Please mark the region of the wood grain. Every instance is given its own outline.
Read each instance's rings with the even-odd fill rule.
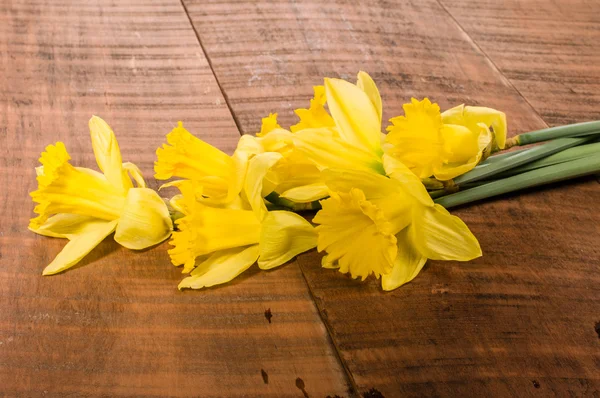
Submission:
[[[26,230],[33,206],[27,193],[35,189],[35,165],[44,146],[60,139],[65,142],[75,164],[95,168],[86,121],[95,113],[106,119],[116,131],[125,160],[138,164],[154,188],[158,185],[152,178],[154,151],[178,120],[184,120],[188,128],[204,139],[230,152],[240,136],[180,1],[104,0],[91,2],[30,0],[3,2],[0,6],[0,229],[0,396],[157,396],[248,396],[277,397],[302,395],[295,382],[300,377],[311,396],[347,395],[346,378],[297,265],[268,273],[253,270],[225,288],[216,288],[201,292],[177,292],[176,285],[183,275],[168,262],[167,244],[136,254],[107,239],[76,268],[55,277],[41,277],[41,271],[65,244],[64,240],[39,237]],[[267,308],[273,313],[271,324],[263,316]],[[268,385],[263,379],[262,371],[268,375]]]
[[[556,125],[600,119],[600,5],[597,1],[575,0],[535,1],[513,0],[500,2],[489,0],[480,1],[456,0],[440,0],[467,32],[549,124]]]
[[[277,111],[283,126],[297,121],[292,109],[306,107],[312,95],[312,85],[321,84],[323,77],[340,77],[352,80],[361,69],[370,73],[377,82],[387,102],[384,112],[384,120],[402,113],[401,104],[410,101],[410,96],[427,96],[445,108],[465,102],[473,105],[480,104],[507,110],[513,132],[529,130],[545,125],[504,78],[490,66],[489,60],[478,51],[470,40],[435,1],[355,1],[337,0],[325,4],[321,1],[257,1],[184,0],[185,4],[214,68],[215,74],[222,86],[243,132],[252,133],[260,130],[260,117]]]
[[[361,394],[374,387],[385,396],[594,396],[600,392],[600,341],[597,336],[600,251],[600,191],[596,182],[590,179],[465,207],[455,212],[465,220],[481,242],[485,256],[469,263],[431,262],[414,282],[389,294],[381,292],[376,281],[360,284],[335,271],[320,269],[320,256],[313,252],[297,258],[342,358]],[[384,118],[400,113],[400,105],[412,96],[428,96],[445,107],[464,102],[502,109],[508,114],[511,134],[546,126],[538,115],[446,11],[436,1],[310,1],[228,2],[184,0],[241,129],[245,133],[257,131],[259,117],[277,110],[284,125],[293,122],[292,108],[306,105],[313,84],[318,84],[323,76],[340,76],[351,80],[359,69],[368,71],[380,86],[385,105]],[[545,96],[547,109],[561,109],[555,97]]]

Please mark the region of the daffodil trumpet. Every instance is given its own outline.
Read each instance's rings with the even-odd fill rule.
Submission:
[[[43,271],[44,276],[55,274],[74,266],[105,238],[114,232],[114,239],[121,245],[132,250],[140,250],[158,244],[171,236],[172,224],[165,202],[152,190],[147,187],[139,169],[131,163],[122,163],[120,150],[112,129],[99,117],[93,116],[89,122],[93,150],[101,173],[91,169],[72,166],[65,145],[61,142],[48,146],[41,156],[40,161],[42,165],[36,169],[38,189],[30,193],[37,205],[33,211],[39,215],[30,221],[29,229],[38,234],[51,237],[66,238],[70,241],[50,264]],[[134,180],[138,186],[133,185]]]

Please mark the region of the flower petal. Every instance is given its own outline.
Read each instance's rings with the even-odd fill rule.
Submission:
[[[426,263],[427,258],[420,253],[411,243],[408,232],[410,227],[405,229],[396,235],[398,248],[398,253],[391,271],[387,274],[382,275],[382,288],[386,291],[391,291],[409,282],[416,277]]]
[[[215,253],[210,256],[193,271],[192,275],[181,281],[178,287],[180,290],[186,288],[199,289],[225,283],[230,281],[253,265],[256,261],[259,255],[259,245],[252,245],[246,247],[220,251]]]
[[[434,207],[421,208],[416,210],[410,230],[411,236],[415,245],[421,254],[426,257],[435,260],[448,260],[467,261],[478,257],[482,255],[480,245],[475,237],[461,219],[450,214],[446,209],[436,203]]]
[[[356,188],[362,191],[368,200],[388,197],[396,194],[401,191],[402,187],[398,183],[391,179],[376,173],[365,171],[332,168],[321,171],[322,179],[331,191],[347,193]]]
[[[313,226],[302,217],[294,213],[286,211],[272,211],[268,213],[261,226],[260,253],[258,264],[261,269],[270,269],[283,264],[297,255],[313,248],[317,246],[317,235]]]
[[[89,121],[89,127],[91,135],[92,145],[98,166],[103,171],[106,178],[115,188],[123,191],[131,187],[131,182],[125,173],[123,173],[121,152],[117,141],[113,131],[110,127],[104,120],[97,116],[93,116]]]
[[[71,236],[79,234],[93,223],[97,223],[97,225],[102,225],[107,222],[104,220],[100,220],[94,217],[75,214],[61,213],[48,218],[44,223],[37,228],[29,228],[31,231],[44,236],[60,238],[68,238]]]
[[[507,125],[506,116],[503,112],[490,108],[485,107],[469,106],[462,104],[442,112],[442,118],[444,123],[463,125],[474,131],[478,130],[476,126],[479,123],[483,123],[488,127],[492,128],[496,145],[502,150],[505,146],[507,131]]]
[[[433,201],[427,191],[421,180],[399,160],[384,153],[383,158],[383,164],[387,175],[394,180],[399,181],[406,190],[416,199],[421,203],[427,206],[433,206]]]
[[[313,184],[305,185],[292,188],[282,192],[279,196],[297,203],[307,203],[327,197],[329,193],[327,185],[323,183],[315,183]]]
[[[114,239],[124,247],[135,250],[140,250],[152,246],[161,242],[168,238],[171,234],[173,227],[169,212],[165,203],[156,192],[148,188],[133,188],[128,191],[123,212],[119,220]]]
[[[325,78],[325,84],[327,101],[330,112],[339,129],[340,136],[347,142],[352,145],[374,153],[377,155],[381,155],[381,142],[380,138],[381,130],[381,125],[380,118],[376,109],[368,95],[357,86],[349,82],[339,79],[329,79]]]
[[[382,100],[378,89],[375,83],[371,77],[365,71],[360,71],[357,76],[358,80],[356,85],[365,92],[371,101],[374,107],[377,112],[379,119],[379,125],[381,125],[382,117]]]
[[[294,134],[294,142],[297,149],[302,152],[321,169],[330,168],[334,168],[360,170],[370,171],[383,174],[383,169],[380,156],[363,148],[352,145],[337,136],[329,129],[322,128],[320,129],[305,129]]]
[[[244,190],[248,201],[259,220],[261,220],[266,216],[267,212],[263,197],[263,180],[270,168],[274,165],[282,158],[281,154],[273,152],[268,152],[257,155],[249,161]]]
[[[130,162],[126,162],[122,164],[123,170],[123,172],[128,174],[129,177],[133,178],[137,185],[137,187],[144,188],[146,188],[146,183],[142,175],[142,173],[140,169],[134,164]],[[130,188],[133,186],[129,187]]]
[[[43,275],[52,275],[68,269],[77,263],[104,239],[115,230],[118,220],[112,221],[97,221],[88,223],[79,229],[78,233],[69,236],[70,240],[60,253],[56,257],[43,271]]]

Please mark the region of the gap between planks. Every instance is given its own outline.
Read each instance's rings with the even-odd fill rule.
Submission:
[[[224,99],[228,109],[232,117],[240,135],[242,135],[241,125],[231,106],[229,97],[223,88],[221,83],[214,69],[212,61],[201,40],[199,33],[194,25],[187,8],[183,0],[180,0],[180,3],[191,27],[196,37],[198,43],[206,59],[210,69],[222,95]]]
[[[493,60],[467,31],[442,2],[441,0],[435,0],[458,28],[468,39],[477,52],[481,53],[485,58],[493,69],[498,73],[504,82],[514,90],[525,102],[530,109],[545,126],[549,128],[549,126],[540,114],[530,102],[512,82],[501,70]]]

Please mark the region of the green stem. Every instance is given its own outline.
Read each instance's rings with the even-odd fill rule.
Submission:
[[[571,137],[579,137],[585,135],[600,133],[600,121],[587,122],[567,125],[548,128],[521,134],[515,137],[517,145],[524,145],[546,141],[560,138]]]
[[[481,162],[478,166],[482,166],[497,162],[498,161],[514,155],[518,153],[526,151],[532,148],[521,148],[516,150],[508,151],[504,151],[500,153],[492,155],[485,160]]]
[[[594,143],[573,147],[543,158],[506,171],[495,176],[495,179],[505,178],[510,176],[545,167],[575,160],[596,154],[600,154],[600,142],[594,142]]]
[[[600,172],[600,155],[596,154],[582,158],[530,171],[503,179],[495,181],[473,188],[462,191],[436,199],[435,202],[447,208],[453,207],[507,193],[523,189],[556,182],[569,179]]]
[[[575,138],[560,138],[532,148],[526,151],[516,153],[512,156],[504,158],[492,163],[476,167],[472,170],[454,179],[454,183],[459,186],[464,184],[489,178],[505,171],[539,159],[578,145],[590,140],[594,139],[594,135],[589,137]]]

